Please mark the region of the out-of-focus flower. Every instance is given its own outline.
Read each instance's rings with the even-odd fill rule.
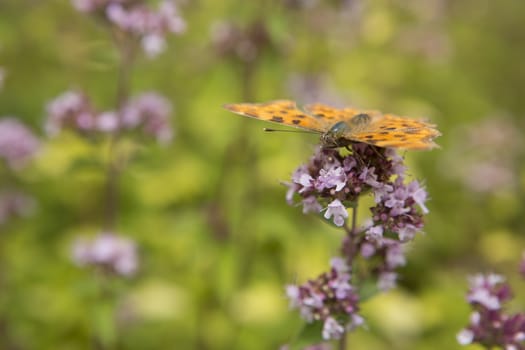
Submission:
[[[156,138],[161,143],[166,143],[170,142],[173,136],[173,132],[169,122],[169,117],[172,111],[171,105],[167,99],[156,93],[150,92],[137,96],[129,101],[121,110],[121,125],[123,129],[127,129],[142,128],[143,132]]]
[[[293,74],[288,78],[287,85],[288,90],[292,98],[303,103],[316,103],[321,101],[329,105],[338,106],[343,106],[345,105],[343,96],[331,85],[326,76],[319,74]]]
[[[470,288],[467,295],[467,299],[473,309],[470,319],[470,324],[458,333],[457,340],[460,344],[465,345],[474,343],[478,343],[487,348],[499,347],[503,349],[525,349],[525,313],[518,313],[513,315],[509,315],[504,312],[503,305],[512,298],[510,287],[505,281],[504,277],[499,275],[491,274],[489,275],[479,275],[475,276],[470,279]]]
[[[165,37],[169,34],[182,34],[186,29],[186,23],[180,14],[177,7],[173,1],[167,0],[160,2],[157,10],[153,10],[142,1],[126,0],[73,0],[73,4],[76,9],[85,13],[94,13],[105,17],[107,21],[121,30],[140,39],[143,49],[148,56],[154,57],[164,51],[165,47]]]
[[[106,9],[106,14],[109,21],[124,31],[137,36],[141,39],[142,47],[148,56],[153,57],[164,51],[165,45],[165,36],[170,33],[173,34],[182,34],[186,29],[186,23],[180,15],[177,6],[171,1],[167,0],[161,2],[158,9],[155,11],[146,6],[138,4],[131,6],[126,6],[117,2],[110,3]]]
[[[302,317],[308,322],[318,321],[322,321],[324,325],[322,335],[325,340],[340,338],[343,333],[363,324],[363,319],[358,314],[359,309],[358,304],[359,298],[357,292],[350,283],[350,276],[349,268],[343,259],[339,258],[334,258],[331,262],[331,271],[322,274],[314,280],[310,280],[304,284],[299,286],[295,285],[288,285],[285,292],[290,300],[290,307],[299,309]]]
[[[105,133],[113,133],[119,130],[119,119],[117,113],[113,111],[108,111],[100,113],[96,117],[95,126],[98,131]]]
[[[61,95],[49,103],[47,109],[48,114],[46,122],[46,129],[49,135],[53,136],[63,129],[68,128],[84,133],[104,133],[109,134],[118,132],[140,130],[146,135],[156,138],[159,143],[169,143],[173,137],[173,132],[169,120],[172,109],[169,101],[160,95],[152,92],[141,94],[124,103],[119,111],[110,111],[98,112],[93,108],[91,103],[83,93],[69,91]]]
[[[11,117],[0,118],[0,158],[3,158],[11,169],[18,169],[25,165],[30,158],[35,155],[41,145],[38,139],[26,126],[16,119]]]
[[[61,129],[68,127],[80,131],[90,131],[95,128],[96,120],[96,113],[86,95],[77,91],[67,91],[57,97],[47,104],[47,117],[45,125],[45,129],[48,135],[53,136],[59,133]]]
[[[238,59],[245,62],[250,62],[255,60],[265,49],[274,47],[272,40],[264,22],[258,21],[253,23],[248,28],[242,28],[230,22],[217,22],[212,25],[211,30],[211,38],[212,44],[219,55],[231,57]]]
[[[310,345],[303,348],[300,350],[332,350],[332,347],[330,343],[320,343],[318,344]],[[289,350],[291,349],[289,345],[284,345],[280,347],[279,350]]]
[[[465,126],[458,130],[457,136],[453,139],[454,145],[449,149],[462,149],[460,153],[454,152],[447,155],[446,162],[442,168],[448,169],[445,175],[457,179],[463,183],[467,189],[479,193],[492,193],[498,191],[512,190],[518,185],[519,179],[517,166],[524,155],[524,142],[520,133],[521,127],[512,119],[505,117],[493,117]]]
[[[420,26],[414,26],[404,31],[401,31],[397,42],[397,44],[400,48],[408,53],[418,55],[431,62],[438,62],[447,60],[451,56],[452,50],[452,46],[445,30],[440,25],[430,26],[425,24]]]
[[[319,11],[324,10],[320,7],[332,7],[337,10],[342,11],[349,9],[347,8],[355,7],[355,3],[359,3],[361,0],[337,0],[331,1],[309,0],[283,0],[284,5],[291,10],[308,10]]]
[[[25,217],[31,214],[35,207],[35,202],[33,198],[21,192],[13,190],[5,190],[0,193],[0,225],[4,224],[12,217]]]
[[[130,3],[135,0],[72,0],[72,4],[77,10],[81,12],[90,13],[103,10],[104,9],[111,4],[121,4]]]
[[[80,266],[92,266],[101,268],[106,271],[114,273],[118,275],[129,277],[136,273],[138,266],[138,258],[135,244],[131,239],[119,236],[111,232],[100,232],[94,239],[78,238],[74,243],[72,249],[72,254],[74,262]]]

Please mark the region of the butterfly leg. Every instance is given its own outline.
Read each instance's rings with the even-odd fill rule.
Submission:
[[[384,155],[383,153],[382,155],[382,153],[378,151],[377,147],[372,146],[371,149],[372,147],[372,149],[376,154],[377,155],[381,158],[384,159],[386,159]]]

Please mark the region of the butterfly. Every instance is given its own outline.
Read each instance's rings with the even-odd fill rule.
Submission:
[[[436,125],[422,121],[390,114],[383,114],[378,111],[369,111],[350,108],[336,108],[319,103],[304,106],[304,111],[298,108],[294,101],[286,100],[277,100],[264,103],[237,103],[223,105],[226,109],[240,115],[290,126],[310,131],[321,135],[321,143],[328,148],[345,147],[356,142],[360,142],[380,147],[389,147],[403,149],[413,149],[422,150],[431,149],[438,146],[433,140],[442,134],[436,129]]]

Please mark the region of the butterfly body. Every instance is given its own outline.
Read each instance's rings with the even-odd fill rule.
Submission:
[[[318,103],[306,106],[303,111],[297,107],[295,102],[286,100],[280,100],[263,103],[250,103],[228,104],[223,107],[233,112],[245,116],[308,130],[321,135],[321,141],[325,147],[343,147],[355,142],[362,142],[381,147],[390,147],[406,149],[430,149],[437,146],[432,140],[442,134],[433,125],[426,122],[404,117],[381,113],[377,111],[362,111],[351,108],[339,109]]]
[[[343,121],[339,121],[332,126],[329,130],[321,135],[321,141],[324,146],[330,148],[342,147],[347,146],[352,143],[351,139],[344,136],[351,132],[351,127],[348,122]]]

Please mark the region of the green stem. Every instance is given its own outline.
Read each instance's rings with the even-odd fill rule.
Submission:
[[[108,136],[108,150],[106,168],[105,203],[104,219],[103,224],[104,229],[110,231],[114,229],[118,214],[118,185],[121,171],[117,151],[117,145],[119,136],[118,131]],[[113,38],[119,54],[119,60],[117,76],[116,97],[115,105],[118,112],[129,98],[131,74],[135,53],[135,49],[132,41],[128,38],[124,36],[119,36],[119,33],[115,33]],[[120,114],[117,118],[121,119]]]
[[[116,162],[115,157],[116,135],[111,135],[109,138],[109,148],[107,157],[106,170],[105,200],[104,222],[103,226],[104,230],[111,231],[114,229],[118,211],[118,182],[120,174]]]

